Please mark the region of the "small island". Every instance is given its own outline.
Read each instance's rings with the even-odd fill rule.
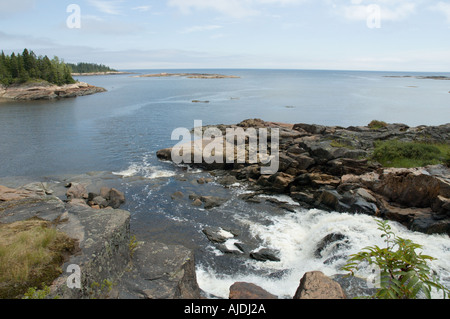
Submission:
[[[51,60],[46,56],[38,56],[32,51],[25,49],[22,53],[7,55],[2,51],[0,58],[0,99],[13,100],[47,100],[59,98],[67,98],[88,95],[106,91],[106,89],[90,85],[86,83],[73,80],[71,67],[66,64],[56,56]]]
[[[402,75],[392,75],[390,76],[385,76],[383,77],[390,78],[409,78],[424,79],[441,80],[450,80],[450,77],[444,76],[439,76],[435,75],[431,76],[420,76]]]
[[[241,78],[238,76],[229,75],[213,74],[191,73],[167,73],[163,72],[165,73],[152,74],[148,74],[133,76],[136,77],[186,77],[192,79],[215,79],[234,78]]]

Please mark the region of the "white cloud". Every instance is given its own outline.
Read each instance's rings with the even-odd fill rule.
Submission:
[[[132,10],[136,10],[141,12],[145,12],[150,10],[153,7],[149,5],[145,5],[147,6],[143,6],[133,7]]]
[[[88,0],[88,3],[92,6],[96,7],[99,11],[104,13],[113,15],[117,15],[121,14],[121,8],[120,6],[123,1],[121,0],[110,1],[102,0]]]
[[[177,8],[182,12],[187,14],[193,11],[191,10],[214,10],[224,15],[233,17],[234,18],[242,18],[250,16],[254,16],[260,14],[260,8],[264,5],[280,5],[282,6],[299,4],[310,0],[168,0],[168,5]]]
[[[450,23],[450,3],[446,3],[441,1],[435,5],[430,7],[432,10],[440,12],[444,14],[446,18],[448,23]]]
[[[373,14],[375,8],[380,9],[380,17],[382,21],[399,21],[407,18],[415,13],[421,0],[375,0],[352,0],[342,4],[342,0],[337,3],[337,1],[327,1],[332,7],[335,13],[344,17],[349,20],[359,20],[357,21],[367,20],[371,14]]]
[[[213,0],[215,1],[207,0],[169,0],[167,5],[178,8],[182,12],[186,14],[191,12],[193,10],[205,10],[207,9],[217,11],[225,15],[237,18],[240,18],[257,14],[257,11],[250,7],[250,0]]]
[[[207,31],[216,30],[222,28],[222,26],[218,25],[205,25],[203,26],[195,26],[186,28],[180,32],[184,34],[185,34],[189,33]]]

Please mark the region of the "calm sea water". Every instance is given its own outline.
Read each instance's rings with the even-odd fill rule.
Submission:
[[[240,201],[236,196],[247,191],[240,185],[227,189],[215,183],[200,185],[194,181],[206,173],[159,161],[155,154],[158,149],[172,146],[177,142],[170,139],[172,131],[179,127],[193,128],[195,120],[202,120],[204,124],[233,124],[249,118],[259,118],[269,121],[347,126],[368,124],[373,119],[416,125],[438,125],[450,122],[450,81],[384,76],[425,75],[386,72],[304,71],[290,70],[173,70],[169,72],[194,72],[239,75],[240,79],[134,78],[129,75],[78,77],[81,81],[106,88],[109,92],[73,99],[33,102],[6,102],[0,104],[0,177],[23,176],[39,179],[66,174],[76,175],[97,171],[105,183],[113,183],[127,194],[126,208],[132,213],[132,228],[141,238],[163,240],[170,243],[180,243],[195,249],[198,262],[197,273],[201,288],[214,295],[227,298],[228,288],[234,281],[251,281],[282,297],[293,296],[304,271],[321,270],[330,275],[337,273],[344,260],[337,258],[335,262],[324,264],[325,260],[333,256],[333,251],[321,259],[314,258],[314,249],[321,238],[332,232],[342,232],[349,235],[350,243],[342,254],[349,254],[380,240],[375,221],[371,217],[329,213],[315,210],[305,211],[299,208],[295,213],[281,210],[269,204],[251,204]],[[203,236],[202,229],[206,226],[240,230],[238,240],[254,248],[265,247],[279,250],[282,262],[260,263],[241,257],[221,253]],[[450,286],[450,241],[448,236],[427,236],[410,232],[396,224],[399,233],[423,244],[427,253],[440,259],[432,266]],[[210,210],[194,208],[187,197],[189,193],[220,196],[229,200],[221,207]],[[176,202],[169,196],[179,190],[186,196]],[[159,73],[167,70],[133,70],[138,73]],[[207,100],[211,103],[192,103],[192,100]],[[289,198],[277,197],[285,202]]]

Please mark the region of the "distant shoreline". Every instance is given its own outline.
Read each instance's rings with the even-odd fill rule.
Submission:
[[[186,77],[192,79],[214,79],[233,78],[241,78],[238,76],[230,75],[212,74],[190,73],[167,73],[163,72],[165,73],[152,74],[148,74],[133,76],[136,77]]]

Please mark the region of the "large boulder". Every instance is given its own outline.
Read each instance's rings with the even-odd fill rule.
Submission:
[[[385,169],[377,182],[372,185],[372,190],[386,197],[389,201],[410,207],[420,207],[418,208],[430,207],[442,198],[446,199],[450,198],[450,169],[440,165],[442,174],[433,174],[433,168],[393,169]]]
[[[319,271],[312,272],[307,272],[302,278],[299,286],[295,294],[293,299],[345,299],[347,298],[344,291],[340,285],[336,282]]]

